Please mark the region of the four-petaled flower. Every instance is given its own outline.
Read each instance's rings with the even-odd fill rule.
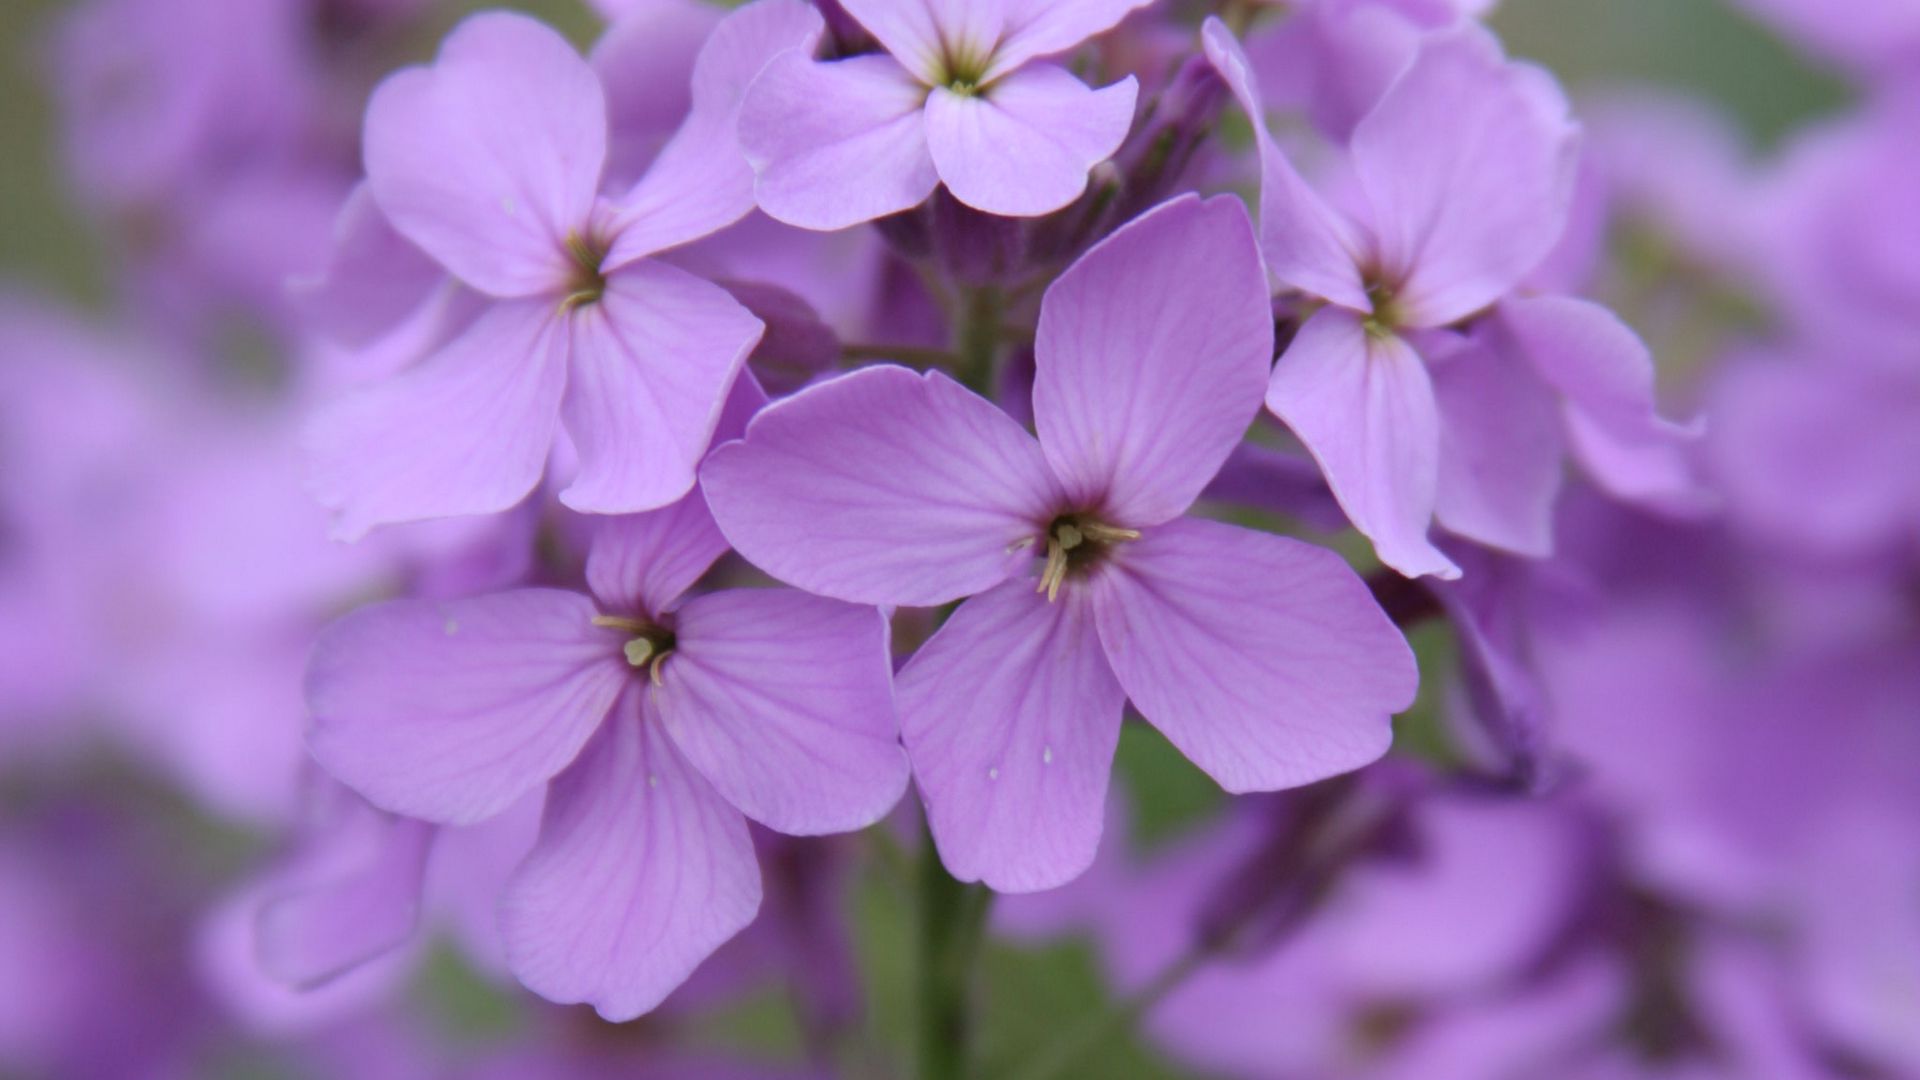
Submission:
[[[1260,96],[1246,55],[1217,18],[1203,30],[1204,48],[1254,122],[1261,172],[1260,231],[1267,266],[1280,283],[1317,304],[1274,369],[1266,404],[1311,450],[1347,515],[1387,564],[1408,575],[1458,576],[1458,567],[1427,538],[1433,520],[1460,535],[1517,553],[1541,557],[1551,551],[1551,512],[1568,444],[1595,479],[1621,496],[1685,503],[1693,483],[1678,450],[1690,433],[1655,413],[1652,359],[1632,331],[1599,305],[1566,297],[1515,295],[1557,242],[1568,218],[1579,134],[1556,85],[1538,69],[1507,61],[1486,31],[1470,25],[1433,34],[1352,133],[1346,148],[1348,183],[1330,201],[1304,182],[1261,123]],[[1473,320],[1464,334],[1448,329]]]
[[[434,822],[464,825],[490,818],[551,780],[540,838],[502,897],[501,926],[513,970],[526,985],[557,1002],[591,1002],[609,1019],[628,1019],[652,1008],[718,946],[754,918],[762,890],[746,819],[792,835],[847,831],[873,823],[897,802],[909,776],[893,716],[887,623],[877,610],[786,589],[742,589],[683,596],[727,548],[697,494],[661,510],[604,521],[585,568],[592,595],[536,587],[456,601],[400,600],[360,609],[324,633],[309,668],[310,745],[321,765],[382,809]]]
[[[696,64],[690,117],[632,189],[611,200],[599,194],[608,141],[607,105],[595,71],[556,32],[525,16],[493,12],[472,17],[453,30],[432,67],[405,69],[379,86],[367,110],[365,148],[369,190],[392,226],[488,303],[469,327],[416,367],[345,397],[320,414],[310,434],[316,494],[338,512],[336,532],[349,539],[383,523],[504,510],[535,487],[563,424],[580,462],[561,500],[578,511],[618,514],[663,506],[687,493],[732,382],[762,333],[762,324],[719,287],[650,256],[708,235],[752,209],[751,175],[732,132],[739,94],[771,56],[785,49],[809,50],[822,31],[819,15],[799,0],[759,0],[717,26]]]
[[[750,87],[741,112],[740,139],[757,173],[758,205],[778,220],[812,229],[839,229],[917,206],[942,182],[959,202],[993,214],[1028,218],[1060,209],[1085,191],[1089,169],[1115,153],[1131,126],[1138,84],[1131,76],[1100,90],[1091,89],[1058,64],[1039,62],[1110,28],[1147,0],[843,0],[843,6],[887,51],[820,63],[794,51],[773,60]]]
[[[1286,788],[1356,768],[1382,755],[1390,740],[1389,714],[1410,705],[1418,676],[1409,647],[1352,570],[1332,552],[1283,537],[1183,516],[1258,413],[1274,341],[1265,277],[1247,213],[1236,199],[1186,196],[1149,211],[1096,246],[1048,288],[1040,313],[1034,405],[1039,438],[945,376],[879,365],[810,388],[759,413],[743,440],[719,446],[703,468],[702,486],[725,535],[744,556],[778,578],[824,596],[883,605],[938,605],[969,596],[897,676],[902,733],[943,859],[953,875],[1012,892],[1056,886],[1080,873],[1093,857],[1125,699],[1231,792]]]

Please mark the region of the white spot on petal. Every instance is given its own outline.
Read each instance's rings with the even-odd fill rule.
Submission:
[[[461,626],[455,618],[447,617],[443,625],[443,630],[446,636],[453,636],[457,634]]]
[[[990,767],[988,771],[989,780],[997,780],[999,775],[999,770],[995,767]]]
[[[516,200],[511,197],[503,197],[500,204],[502,211],[509,217],[517,217],[519,208]]]
[[[649,774],[648,781],[649,788],[657,788],[659,784],[659,778],[657,774]]]
[[[1043,749],[1042,761],[1044,765],[1049,765],[1053,759],[1052,748],[1048,746]]]

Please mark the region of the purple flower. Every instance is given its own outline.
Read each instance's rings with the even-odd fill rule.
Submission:
[[[1550,252],[1566,224],[1578,137],[1558,90],[1541,71],[1504,60],[1490,35],[1469,27],[1432,34],[1373,109],[1355,127],[1347,147],[1352,182],[1332,202],[1308,186],[1257,122],[1262,175],[1261,236],[1270,271],[1282,284],[1325,303],[1306,320],[1274,370],[1266,401],[1316,456],[1339,502],[1385,563],[1406,574],[1456,577],[1460,571],[1426,536],[1432,520],[1460,535],[1522,555],[1546,554],[1562,449],[1570,446],[1596,478],[1618,494],[1647,498],[1677,497],[1691,486],[1673,445],[1686,433],[1654,414],[1652,360],[1634,333],[1602,307],[1566,297],[1513,297],[1513,291]],[[1206,49],[1250,115],[1258,119],[1260,99],[1247,58],[1222,24],[1214,20],[1204,30]],[[1446,330],[1498,307],[1462,334]]]
[[[1294,799],[1241,800],[1224,814],[1139,861],[1101,854],[1098,870],[1044,901],[1080,909],[1041,931],[1086,930],[1095,938],[1110,982],[1122,996],[1139,991],[1201,948],[1218,950],[1142,1016],[1141,1030],[1167,1053],[1209,1075],[1260,1077],[1287,1076],[1507,1076],[1528,1053],[1486,1038],[1452,1071],[1421,1072],[1421,1058],[1436,1035],[1475,1016],[1488,1020],[1522,1007],[1532,996],[1526,982],[1548,962],[1594,886],[1592,839],[1579,807],[1561,799],[1517,800],[1439,787],[1396,809],[1403,793],[1363,789],[1339,811],[1319,819]],[[1292,893],[1311,892],[1304,915],[1276,939],[1241,933],[1209,946],[1222,900],[1244,892],[1246,904],[1271,904]],[[1354,849],[1312,889],[1297,879],[1315,859],[1325,859],[1330,837],[1351,838],[1371,818],[1380,835]],[[1022,897],[995,910],[1031,924],[1036,900]],[[1403,1010],[1408,1023],[1399,1029],[1368,1030],[1384,1011]],[[1609,1018],[1610,999],[1583,1010],[1597,1028]],[[1288,846],[1289,830],[1304,827],[1319,842]]]
[[[1920,483],[1914,473],[1895,464],[1920,454],[1920,366],[1901,371],[1895,362],[1876,363],[1861,353],[1847,353],[1845,362],[1748,352],[1719,375],[1712,390],[1712,405],[1717,424],[1707,446],[1733,521],[1752,536],[1780,549],[1830,560],[1888,561],[1905,573],[1920,534]]]
[[[1493,5],[1485,0],[1308,0],[1290,5],[1285,19],[1248,37],[1247,50],[1261,70],[1274,76],[1263,86],[1269,106],[1305,111],[1317,128],[1331,137],[1344,139],[1414,57],[1425,35],[1480,16]]]
[[[1417,676],[1408,648],[1357,578],[1334,554],[1288,539],[1182,516],[1239,441],[1257,410],[1273,342],[1265,281],[1246,214],[1237,200],[1185,197],[1157,207],[1098,245],[1056,281],[1041,304],[1034,403],[1039,439],[945,376],[879,365],[806,390],[757,416],[743,441],[718,447],[704,469],[704,488],[729,540],[762,569],[816,593],[864,603],[933,606],[971,595],[900,673],[897,690],[904,736],[942,857],[955,876],[1012,892],[1045,888],[1073,878],[1092,860],[1125,699],[1231,792],[1285,788],[1356,768],[1380,756],[1391,737],[1386,715],[1410,703]]]
[[[661,507],[687,493],[732,381],[761,333],[761,324],[722,290],[650,255],[708,235],[751,209],[751,174],[731,134],[738,93],[770,55],[788,47],[808,48],[821,30],[817,14],[795,0],[763,0],[731,15],[713,34],[696,65],[690,117],[631,191],[609,201],[598,194],[609,141],[605,97],[594,70],[551,29],[519,15],[475,15],[451,33],[433,67],[404,70],[378,88],[366,114],[365,147],[370,191],[393,228],[490,303],[466,330],[408,371],[343,398],[318,417],[311,434],[316,494],[338,512],[337,533],[350,538],[382,523],[505,510],[535,486],[562,426],[578,452],[579,470],[560,498],[577,511],[616,513]]]
[[[823,230],[843,228],[919,205],[943,182],[960,202],[989,213],[1023,218],[1048,213],[1069,204],[1085,190],[1088,170],[1114,153],[1131,127],[1137,84],[1132,76],[1095,91],[1057,64],[1040,62],[1112,27],[1143,0],[842,0],[845,9],[876,37],[887,52],[817,63],[798,50],[771,61],[750,89],[741,113],[740,139],[758,175],[756,193],[762,210],[789,224]]]
[[[1766,286],[1770,309],[1804,339],[1819,343],[1823,358],[1844,363],[1863,361],[1912,370],[1920,353],[1920,212],[1902,179],[1920,165],[1920,115],[1912,87],[1898,87],[1865,102],[1859,110],[1799,133],[1761,185],[1752,213],[1758,248],[1751,257],[1751,268]]]
[[[682,598],[726,547],[699,498],[689,498],[663,510],[606,521],[592,546],[586,572],[592,595],[530,588],[449,602],[403,600],[364,609],[334,625],[318,644],[308,675],[312,750],[325,768],[385,810],[430,821],[465,825],[500,813],[551,779],[541,837],[506,889],[500,918],[511,968],[527,986],[559,1002],[591,1002],[609,1019],[627,1019],[651,1009],[714,949],[753,918],[762,892],[745,818],[785,833],[810,834],[859,828],[883,816],[903,792],[908,770],[894,733],[886,625],[876,611],[788,590],[739,590]]]

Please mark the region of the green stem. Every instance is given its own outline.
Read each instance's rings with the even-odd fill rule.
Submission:
[[[1236,37],[1244,37],[1258,12],[1258,6],[1251,0],[1227,0],[1220,14],[1223,21]]]
[[[874,360],[893,361],[918,369],[957,369],[961,363],[960,356],[950,351],[919,346],[872,343],[846,343],[841,346],[842,359],[853,361]]]
[[[964,307],[955,328],[955,350],[958,355],[957,378],[965,385],[979,393],[990,396],[1000,336],[1004,301],[1000,290],[992,285],[967,288],[963,293]]]
[[[969,1011],[974,965],[993,893],[981,886],[962,884],[946,872],[930,834],[924,837],[920,871],[919,1042],[919,1080],[961,1080],[968,1075],[971,1026]]]

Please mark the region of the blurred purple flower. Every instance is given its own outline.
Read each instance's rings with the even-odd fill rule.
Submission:
[[[1424,36],[1479,16],[1494,5],[1486,0],[1311,0],[1290,5],[1286,18],[1249,36],[1245,48],[1261,72],[1271,76],[1262,82],[1263,103],[1274,108],[1304,111],[1323,134],[1343,142],[1417,53]]]
[[[1315,834],[1284,850],[1291,860],[1263,867],[1281,856],[1270,840],[1297,825],[1341,826],[1342,813],[1307,821],[1296,798],[1237,802],[1228,814],[1137,863],[1102,854],[1117,865],[1067,888],[1121,995],[1139,992],[1198,954],[1203,962],[1144,1014],[1143,1031],[1182,1062],[1231,1076],[1501,1076],[1555,1042],[1571,1047],[1603,1028],[1614,993],[1589,994],[1550,1027],[1536,1014],[1531,1038],[1493,1038],[1488,1021],[1550,995],[1532,993],[1531,979],[1582,910],[1593,854],[1591,832],[1578,810],[1565,802],[1518,800],[1440,789],[1412,802],[1396,843],[1362,845],[1324,873],[1309,917],[1280,938],[1236,946],[1209,936],[1210,916],[1241,879],[1274,882],[1299,871],[1326,837]],[[1472,1019],[1481,1037],[1454,1049],[1452,1071],[1437,1071],[1443,1032]],[[1020,897],[1006,913],[1018,922],[1033,901]]]

